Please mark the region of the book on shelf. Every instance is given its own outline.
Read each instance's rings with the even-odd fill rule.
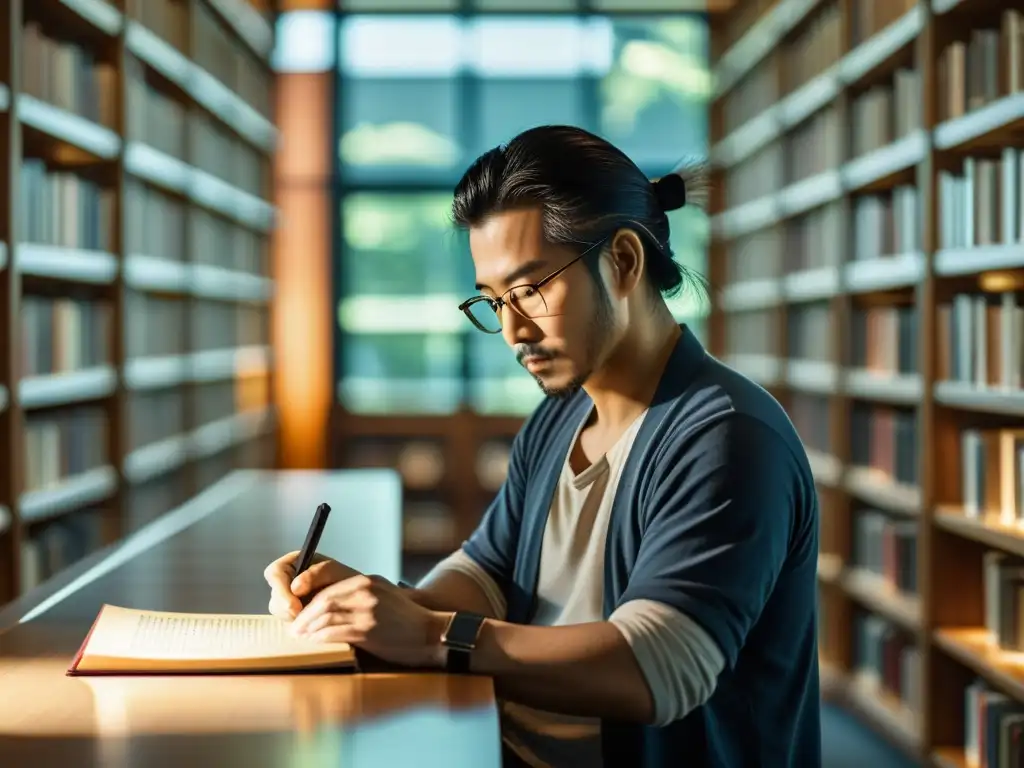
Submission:
[[[1012,525],[1020,523],[1024,509],[1024,471],[1024,429],[979,429],[969,428],[961,431],[961,458],[962,506],[965,516],[978,519],[988,514],[995,514],[1003,524]]]
[[[1005,147],[999,158],[965,157],[961,169],[940,171],[938,193],[941,213],[939,229],[939,246],[944,250],[1019,243],[1022,236],[1022,208],[1024,201],[1021,194],[1022,152],[1019,148]]]
[[[918,311],[916,305],[904,306],[889,306],[853,307],[850,317],[851,364],[855,367],[887,375],[914,374],[918,371]]]
[[[918,190],[912,186],[900,185],[884,192],[856,196],[852,203],[853,248],[851,257],[856,261],[867,261],[887,256],[907,254],[919,250],[921,241],[920,232],[921,217]]]
[[[270,615],[193,613],[141,610],[104,604],[68,670],[68,675],[183,674],[290,672],[317,670],[354,670],[357,665],[354,649],[348,643],[322,643],[292,636],[287,621]]]
[[[755,280],[776,279],[780,276],[786,249],[786,231],[780,224],[756,231],[726,243],[726,251],[727,284],[732,284]]]
[[[22,592],[33,589],[56,574],[91,554],[103,545],[101,509],[84,509],[57,518],[37,527],[22,540],[20,566]]]
[[[117,72],[114,67],[99,60],[94,51],[87,47],[49,37],[36,21],[27,21],[22,29],[20,39],[21,61],[21,88],[23,93],[107,127],[114,126],[117,112]]]
[[[831,362],[832,356],[834,332],[831,307],[828,302],[814,302],[790,306],[786,313],[787,333],[787,350],[789,358]]]
[[[920,653],[912,639],[879,615],[858,612],[854,619],[855,666],[861,678],[895,697],[911,711],[918,711],[918,695],[921,674]]]
[[[782,267],[781,274],[790,274],[806,270],[838,266],[841,258],[841,250],[835,247],[836,243],[841,241],[843,229],[843,212],[841,203],[831,203],[784,221],[785,241],[781,259]]]
[[[964,700],[965,718],[964,755],[967,768],[1016,768],[1024,763],[1024,705],[1002,692],[991,690],[984,681],[977,680],[966,689]]]
[[[1001,649],[1013,652],[1024,652],[1024,560],[996,551],[985,552],[983,560],[985,627],[993,643]]]
[[[878,469],[893,482],[910,486],[917,486],[918,470],[917,417],[915,411],[855,400],[852,406],[850,429],[851,441],[850,462],[856,466]]]
[[[941,52],[937,63],[938,103],[939,120],[954,119],[979,108],[1003,96],[1021,91],[1024,86],[1024,57],[1022,53],[1023,17],[1020,10],[1006,8],[998,18],[990,20],[985,26],[971,30],[966,40],[955,40]]]
[[[922,127],[922,101],[920,93],[920,78],[918,72],[912,69],[900,68],[892,76],[891,81],[872,86],[853,100],[851,120],[852,156],[857,157],[886,146]]]
[[[877,510],[864,509],[855,512],[853,520],[852,564],[878,576],[895,589],[907,594],[915,594],[917,590],[917,541],[918,527],[916,521],[895,519]]]
[[[49,169],[43,160],[27,157],[21,163],[18,193],[19,239],[24,242],[111,252],[113,243],[115,200],[113,191],[70,171]]]
[[[70,372],[108,363],[111,358],[109,341],[111,337],[112,311],[108,302],[24,295],[21,301],[21,375],[32,376]]]
[[[783,49],[782,67],[784,80],[788,91],[792,92],[808,82],[838,61],[843,49],[843,14],[840,4],[836,2],[824,3],[808,18],[803,28]]]
[[[858,45],[896,21],[917,4],[917,0],[860,0],[851,4],[850,27],[849,32],[853,46]]]
[[[830,400],[828,396],[802,392],[796,392],[791,394],[787,411],[804,445],[813,450],[826,454],[832,454],[830,407]]]
[[[102,407],[85,406],[50,411],[30,412],[26,414],[24,426],[23,461],[24,476],[22,490],[28,492],[52,488],[68,478],[108,463],[107,453],[108,419]]]
[[[1024,307],[1017,292],[1009,291],[1000,293],[957,293],[950,303],[940,305],[937,310],[937,379],[958,382],[984,387],[1020,388],[1023,380],[1024,358]]]

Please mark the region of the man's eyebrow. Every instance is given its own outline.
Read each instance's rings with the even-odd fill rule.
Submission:
[[[512,287],[519,281],[533,273],[539,268],[544,266],[548,263],[542,259],[534,259],[525,263],[517,268],[512,272],[505,276],[503,283],[506,286]],[[476,290],[492,289],[487,284],[477,283],[475,286]]]

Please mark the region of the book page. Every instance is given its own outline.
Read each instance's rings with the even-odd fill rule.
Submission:
[[[91,655],[146,659],[238,659],[283,656],[333,654],[350,649],[343,643],[328,644],[292,637],[286,621],[269,615],[227,614],[197,614],[145,611],[105,606],[88,644],[87,653]]]

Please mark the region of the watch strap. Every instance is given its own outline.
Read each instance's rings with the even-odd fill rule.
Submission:
[[[471,658],[482,625],[486,617],[479,614],[467,612],[454,612],[450,618],[445,630],[442,634],[441,641],[447,648],[446,671],[458,674],[463,674],[471,672]]]

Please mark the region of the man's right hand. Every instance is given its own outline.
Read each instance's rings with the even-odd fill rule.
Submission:
[[[264,576],[271,589],[269,611],[272,615],[289,620],[293,619],[303,609],[303,601],[326,587],[361,573],[336,561],[318,554],[314,556],[312,565],[302,574],[294,577],[294,568],[299,552],[293,551],[271,563],[264,571]]]

